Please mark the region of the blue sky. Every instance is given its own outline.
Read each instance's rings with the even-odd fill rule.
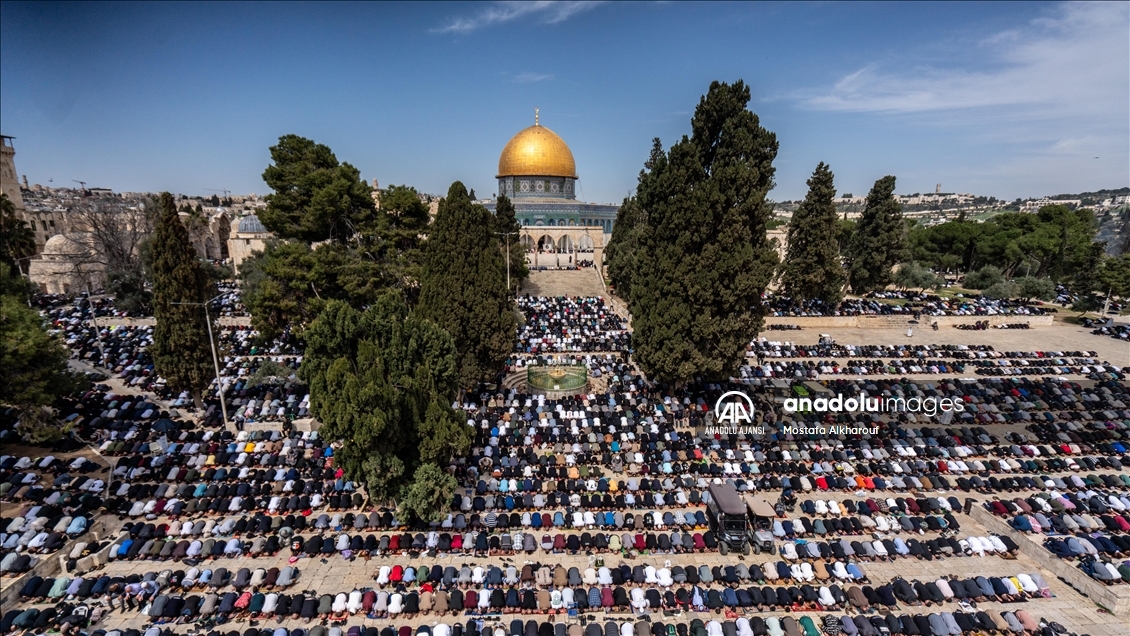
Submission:
[[[269,146],[285,133],[314,138],[382,184],[407,183],[437,195],[458,178],[482,196],[494,193],[498,153],[511,135],[532,123],[534,106],[541,107],[542,123],[563,136],[576,156],[583,199],[617,203],[631,191],[654,136],[668,145],[689,132],[690,114],[712,80],[743,80],[752,87],[751,108],[780,141],[774,200],[801,198],[809,175],[820,160],[832,165],[840,192],[865,193],[876,178],[894,173],[900,194],[942,189],[1014,198],[1130,185],[1130,12],[1128,3],[810,4],[607,3],[299,4],[1,3],[0,8],[0,122],[3,134],[16,136],[17,170],[35,184],[72,185],[72,178],[121,191],[159,190],[208,195],[210,188],[263,193]]]

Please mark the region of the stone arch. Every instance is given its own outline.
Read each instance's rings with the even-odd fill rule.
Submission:
[[[533,250],[535,246],[533,239],[529,234],[522,234],[519,240],[524,250],[528,252]]]
[[[538,239],[537,246],[539,252],[552,252],[556,251],[556,243],[552,237],[547,234],[545,234]]]
[[[572,236],[566,234],[559,238],[557,246],[558,250],[557,251],[561,253],[569,253],[575,251],[575,246],[576,244]]]
[[[589,234],[583,234],[576,242],[576,250],[582,252],[590,252],[594,251],[595,243]]]

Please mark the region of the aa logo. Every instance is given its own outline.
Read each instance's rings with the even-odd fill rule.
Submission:
[[[734,426],[753,423],[754,407],[752,400],[748,395],[740,391],[730,391],[723,394],[716,402],[714,409],[714,417],[717,424],[727,424]]]

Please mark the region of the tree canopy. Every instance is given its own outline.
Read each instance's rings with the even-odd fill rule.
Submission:
[[[14,204],[6,194],[0,194],[0,263],[10,265],[17,273],[23,273],[27,268],[27,259],[35,254],[36,249],[34,232],[27,222],[21,219],[17,218]]]
[[[273,338],[289,326],[298,335],[313,321],[328,302],[335,299],[345,301],[358,308],[364,307],[376,300],[385,289],[397,286],[394,272],[376,260],[365,258],[354,248],[334,243],[325,243],[314,247],[298,241],[269,241],[264,251],[244,261],[240,268],[243,298],[252,316],[252,325],[264,338]]]
[[[936,287],[940,282],[937,276],[931,271],[916,262],[908,262],[900,265],[895,276],[895,282],[898,287],[904,289],[930,289]]]
[[[1035,213],[1007,212],[993,217],[982,223],[957,220],[926,227],[915,227],[910,231],[908,239],[913,258],[938,270],[971,272],[987,265],[999,267],[1005,279],[1026,275],[1085,286],[1102,259],[1102,253],[1094,248],[1098,225],[1092,212],[1086,209],[1072,210],[1060,205],[1048,205]]]
[[[349,440],[338,450],[335,460],[351,479],[363,481],[372,497],[384,501],[396,495],[422,463],[445,467],[455,453],[467,450],[472,432],[456,416],[451,406],[458,389],[457,351],[450,335],[434,323],[409,310],[401,291],[389,290],[363,313],[341,301],[330,301],[305,333],[307,349],[298,374],[311,388],[311,412],[323,424],[320,434],[329,439]]]
[[[893,282],[892,266],[902,261],[906,253],[906,231],[903,219],[901,206],[894,196],[895,176],[886,176],[876,181],[866,199],[865,207],[845,254],[848,268],[848,280],[853,292],[860,294],[883,289]]]
[[[66,367],[70,352],[59,339],[48,334],[42,316],[36,311],[26,306],[21,298],[11,294],[3,294],[0,298],[2,305],[0,312],[0,339],[2,343],[2,363],[4,370],[4,381],[0,383],[0,404],[16,407],[21,410],[51,405],[56,399],[72,390],[77,385]]]
[[[506,359],[512,352],[516,341],[517,322],[512,299],[506,289],[503,254],[497,237],[493,235],[494,222],[487,208],[472,202],[463,183],[455,182],[439,205],[437,216],[425,245],[419,307],[421,314],[449,332],[455,342],[460,385],[469,389],[479,382],[496,382]]]
[[[834,176],[829,167],[821,161],[807,182],[809,189],[805,199],[794,213],[788,228],[787,254],[781,271],[781,285],[784,292],[791,297],[801,299],[818,299],[830,306],[836,305],[842,298],[842,290],[845,277],[838,244],[839,222],[833,200],[835,196]]]
[[[766,237],[766,224],[772,214],[766,196],[773,185],[773,161],[779,148],[775,135],[762,127],[756,115],[747,109],[751,91],[740,81],[730,84],[714,82],[698,104],[691,122],[692,134],[675,143],[667,153],[653,152],[640,177],[636,198],[646,217],[634,255],[635,270],[647,275],[631,278],[629,304],[633,316],[635,357],[644,372],[655,380],[684,382],[697,377],[722,378],[736,370],[744,350],[761,326],[761,296],[778,262],[775,251]]]
[[[603,261],[607,268],[609,278],[617,294],[626,301],[630,299],[633,276],[636,271],[635,257],[640,235],[647,223],[636,197],[626,197],[619,208],[610,240],[604,251]],[[661,144],[658,152],[663,153]],[[661,143],[656,139],[655,144]]]
[[[206,388],[215,375],[203,303],[209,299],[214,288],[206,270],[198,260],[187,231],[181,223],[173,197],[168,193],[162,193],[159,201],[160,215],[152,242],[153,307],[155,321],[153,355],[156,369],[173,390],[189,390],[199,405],[202,390]]]
[[[520,288],[521,282],[530,276],[526,260],[526,251],[520,240],[521,225],[516,218],[516,211],[511,200],[502,193],[497,197],[495,212],[495,226],[494,231],[499,235],[498,239],[505,258],[506,249],[509,245],[509,275],[512,292]]]
[[[263,173],[263,179],[274,192],[266,196],[267,207],[257,215],[264,226],[280,238],[298,240],[309,243],[330,240],[344,244],[375,222],[375,208],[371,188],[361,179],[359,171],[348,163],[340,163],[329,147],[292,134],[280,137],[277,145],[270,147],[272,162]]]

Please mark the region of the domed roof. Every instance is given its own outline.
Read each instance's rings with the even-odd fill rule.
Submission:
[[[43,255],[63,256],[75,256],[80,255],[86,251],[86,247],[81,241],[81,237],[73,237],[66,234],[57,234],[50,237],[45,243],[42,252]]]
[[[237,231],[240,233],[268,233],[268,231],[262,224],[256,215],[252,214],[244,217],[238,221]]]
[[[499,161],[497,177],[518,176],[543,176],[577,178],[573,154],[565,142],[554,131],[542,126],[535,119],[535,124],[521,131],[511,138],[502,151]]]

